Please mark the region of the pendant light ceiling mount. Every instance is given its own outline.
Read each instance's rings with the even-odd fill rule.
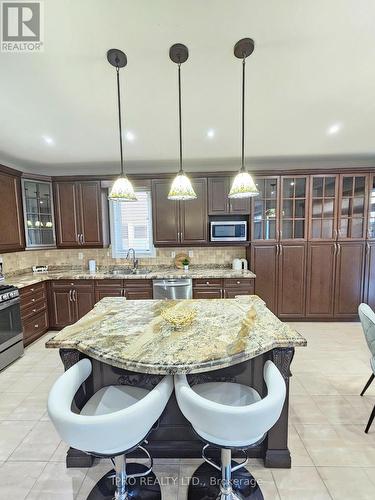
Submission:
[[[130,181],[127,177],[124,170],[123,147],[122,129],[121,106],[120,81],[119,70],[127,65],[127,58],[125,53],[118,49],[111,49],[107,51],[107,60],[112,66],[116,68],[117,97],[118,113],[119,138],[120,150],[120,156],[121,172],[120,177],[116,179],[110,191],[108,198],[113,201],[137,201],[137,199],[132,185]]]
[[[245,38],[240,40],[235,44],[234,49],[234,54],[236,58],[242,59],[246,58],[252,54],[254,50],[255,46],[254,40],[250,38]]]
[[[181,65],[188,60],[189,54],[188,49],[184,44],[176,43],[170,47],[169,56],[172,61],[178,65],[178,107],[179,129],[179,170],[177,175],[173,181],[168,195],[168,199],[173,200],[189,200],[196,199],[197,197],[190,180],[183,171],[182,162],[183,155],[182,154],[182,116],[181,93]]]

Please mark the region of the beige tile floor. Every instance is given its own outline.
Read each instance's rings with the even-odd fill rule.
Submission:
[[[292,368],[290,415],[290,444],[293,466],[290,470],[265,469],[261,461],[251,460],[249,467],[261,486],[265,499],[294,499],[298,500],[321,499],[375,499],[375,425],[367,436],[363,430],[375,401],[375,382],[363,399],[359,394],[370,373],[368,352],[359,323],[295,323],[295,327],[308,339],[308,347],[297,349]],[[0,373],[0,499],[69,500],[75,499],[84,500],[95,483],[110,467],[109,462],[100,462],[90,469],[65,469],[66,446],[60,440],[46,414],[46,400],[50,386],[63,370],[57,351],[43,348],[48,334],[26,350],[24,357]],[[155,472],[161,480],[165,500],[182,500],[186,498],[186,481],[200,461],[156,460]]]

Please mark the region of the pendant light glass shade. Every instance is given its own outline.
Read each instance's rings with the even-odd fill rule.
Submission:
[[[121,172],[120,177],[117,178],[111,188],[109,194],[108,199],[112,201],[124,202],[125,201],[137,201],[137,198],[133,188],[132,184],[125,174],[123,153],[122,130],[121,107],[120,82],[119,75],[119,69],[126,66],[127,62],[127,57],[120,49],[110,49],[107,53],[107,59],[110,64],[116,68],[117,95],[118,115],[119,136]]]
[[[236,176],[233,181],[228,197],[231,198],[247,198],[252,197],[260,195],[259,194],[254,181],[251,175],[246,171],[240,171]]]
[[[114,201],[138,201],[136,196],[132,185],[130,181],[127,177],[118,177],[112,186],[109,193],[108,199]]]
[[[173,181],[168,195],[168,199],[173,200],[187,200],[196,199],[197,196],[191,184],[190,180],[182,170],[177,175]]]
[[[238,173],[234,179],[228,196],[230,198],[248,198],[258,196],[259,193],[252,177],[248,172],[245,166],[245,156],[244,152],[245,142],[244,128],[245,124],[245,72],[246,58],[254,51],[254,44],[253,40],[246,38],[237,42],[234,48],[234,53],[236,57],[242,59],[242,125],[241,130],[242,134],[241,155],[241,167]]]
[[[182,200],[180,201],[196,199],[197,197],[190,180],[184,172],[182,166],[182,129],[181,96],[181,64],[188,59],[188,50],[186,46],[182,44],[174,44],[170,49],[170,59],[178,65],[178,95],[179,99],[178,106],[179,128],[179,146],[180,158],[179,156],[180,169],[173,181],[168,196],[168,200]]]

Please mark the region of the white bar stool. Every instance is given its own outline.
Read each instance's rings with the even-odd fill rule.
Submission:
[[[268,392],[267,396],[262,399],[257,391],[250,387],[238,383],[222,382],[212,382],[200,384],[190,387],[186,375],[175,375],[175,391],[178,404],[183,414],[189,420],[197,434],[207,443],[203,448],[202,455],[206,462],[197,469],[190,481],[188,500],[218,500],[263,499],[263,495],[256,481],[244,466],[247,462],[246,448],[258,445],[266,436],[267,431],[276,423],[280,416],[284,404],[286,393],[285,381],[277,368],[271,361],[266,361],[264,368],[264,379],[266,383]],[[205,452],[211,444],[221,449],[221,465],[217,464],[206,456]],[[239,449],[244,452],[245,458],[243,462],[239,464],[231,460],[231,449]]]
[[[152,460],[147,451],[141,445],[162,413],[173,391],[173,378],[169,376],[164,377],[152,391],[141,388],[123,385],[103,387],[89,399],[79,414],[72,412],[71,408],[74,396],[81,385],[91,374],[92,366],[90,359],[82,359],[57,379],[49,394],[48,401],[48,413],[57,431],[63,440],[72,447],[100,457],[110,458],[115,466],[115,471],[110,471],[100,480],[88,496],[88,500],[107,499],[125,500],[129,498],[136,499],[161,499],[160,487],[152,471]],[[126,454],[138,447],[145,451],[150,461],[150,467],[139,464],[126,464]],[[138,479],[147,474],[147,478]]]

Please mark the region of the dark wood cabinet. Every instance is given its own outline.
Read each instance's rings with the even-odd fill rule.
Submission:
[[[267,307],[275,314],[282,318],[294,318],[298,319],[304,317],[305,313],[306,247],[306,243],[300,242],[286,244],[282,243],[268,243],[252,243],[250,251],[250,267],[256,275],[255,284],[255,294],[262,298],[266,303]]]
[[[246,215],[250,214],[250,199],[229,199],[228,196],[230,190],[232,179],[224,176],[222,177],[208,177],[208,215],[227,215],[231,214]]]
[[[95,280],[95,303],[106,297],[119,297],[123,296],[123,279],[104,279],[102,280]]]
[[[260,194],[252,199],[251,228],[251,240],[256,242],[279,241],[280,229],[280,209],[279,204],[280,178],[273,176],[268,176],[264,177],[259,177],[255,178],[255,183]]]
[[[168,200],[168,195],[171,183],[171,180],[152,180],[152,186],[153,226],[154,246],[163,246],[172,245],[174,246],[204,244],[208,242],[207,194],[207,178],[192,178],[192,184],[197,195],[197,200],[179,201]]]
[[[21,177],[0,171],[0,253],[23,250],[25,247],[24,230],[22,210],[20,178]]]
[[[339,175],[324,174],[320,175],[313,175],[311,178],[311,195],[309,198],[309,241],[333,241],[337,239],[338,231],[337,232],[338,218],[338,204],[340,179]]]
[[[57,236],[57,246],[61,248],[88,247],[103,247],[100,182],[96,181],[74,182],[54,182],[55,208],[55,213]]]
[[[306,243],[296,243],[284,244],[279,244],[278,257],[278,316],[281,318],[301,318],[305,316],[305,301],[306,279]]]
[[[306,318],[332,318],[334,315],[335,277],[336,256],[337,248],[336,243],[330,242],[312,242],[308,244],[307,271],[306,302]]]
[[[50,317],[51,327],[56,328],[62,328],[77,321],[86,314],[94,307],[95,302],[94,283],[88,280],[75,280],[69,281],[63,280],[51,281],[50,288]]]
[[[277,292],[278,274],[278,245],[271,243],[253,243],[251,246],[251,254],[249,255],[250,269],[256,274],[255,285],[255,294],[264,300],[268,308],[275,314],[277,314],[277,300],[278,296]]]
[[[124,289],[123,295],[129,300],[145,300],[153,298],[153,293],[152,280],[138,279],[131,279],[127,280],[124,280],[124,285],[123,289]]]
[[[365,270],[365,281],[364,296],[363,301],[367,303],[375,311],[375,242],[367,242],[365,247],[366,251]]]
[[[365,243],[362,241],[350,241],[337,243],[336,262],[335,291],[335,306],[334,315],[336,318],[349,319],[356,318],[358,313],[358,307],[362,300],[363,295],[365,252]]]
[[[49,326],[46,287],[46,283],[42,282],[35,285],[28,286],[20,289],[21,311],[21,318],[23,327],[24,343],[25,346],[36,340],[46,332]]]
[[[350,174],[340,174],[340,187],[338,205],[338,240],[343,241],[365,239],[366,237],[368,200],[368,174],[362,174],[356,175]]]
[[[223,279],[216,278],[212,279],[193,279],[193,298],[198,299],[214,299],[233,298],[239,295],[250,295],[254,294],[254,279],[248,278],[227,278]]]

